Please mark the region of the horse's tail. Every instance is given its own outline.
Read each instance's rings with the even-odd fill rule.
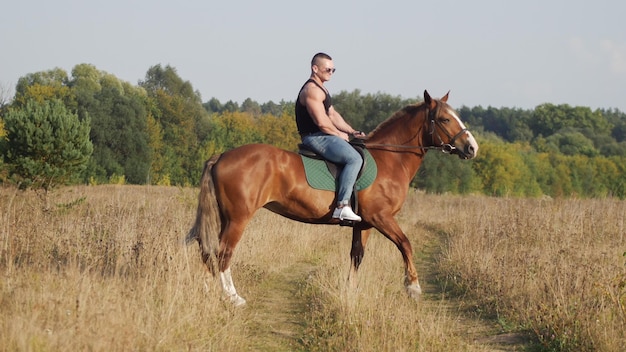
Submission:
[[[202,259],[214,276],[216,272],[214,267],[215,261],[210,238],[211,234],[215,234],[215,238],[217,238],[217,234],[220,230],[221,220],[219,213],[219,208],[216,197],[212,171],[214,165],[218,160],[221,155],[216,155],[206,161],[200,182],[200,189],[198,205],[195,223],[188,233],[185,239],[186,244],[190,244],[194,239],[198,241],[202,255]]]

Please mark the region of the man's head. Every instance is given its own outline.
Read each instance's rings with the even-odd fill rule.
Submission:
[[[335,71],[332,59],[328,54],[320,52],[314,55],[311,61],[311,74],[316,76],[323,82],[329,80],[331,76]]]

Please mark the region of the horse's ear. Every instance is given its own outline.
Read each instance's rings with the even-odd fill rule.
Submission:
[[[424,89],[424,102],[429,109],[434,109],[437,105],[437,101],[436,103],[435,99],[431,98],[430,95],[426,89]]]
[[[448,91],[445,96],[440,99],[441,101],[446,102],[447,102],[450,91]]]
[[[427,91],[428,90],[424,90],[424,101],[426,105],[428,108],[432,109],[435,107],[435,103],[436,104]]]

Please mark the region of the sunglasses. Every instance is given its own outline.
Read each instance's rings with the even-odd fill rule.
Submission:
[[[325,67],[324,72],[329,73],[335,73],[336,69],[334,68],[326,68]]]

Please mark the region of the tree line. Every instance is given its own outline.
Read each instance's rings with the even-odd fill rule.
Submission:
[[[18,80],[13,97],[0,96],[0,182],[17,184],[24,187],[49,189],[57,185],[116,183],[194,186],[198,184],[204,161],[213,155],[247,143],[267,143],[289,150],[296,150],[299,139],[295,123],[293,101],[258,103],[248,98],[240,104],[232,101],[221,102],[214,97],[204,103],[190,82],[180,78],[174,67],[157,65],[149,68],[144,79],[133,85],[89,64],[78,64],[68,73],[60,68],[28,74]],[[480,148],[478,159],[465,161],[433,151],[429,152],[412,185],[427,192],[446,193],[479,193],[498,196],[607,197],[626,198],[626,114],[616,109],[602,109],[545,103],[530,110],[505,108],[460,106],[457,110],[479,142]],[[351,92],[343,91],[333,95],[333,103],[352,126],[369,132],[403,106],[421,101],[421,97],[404,98],[383,93],[367,94],[355,90]]]

